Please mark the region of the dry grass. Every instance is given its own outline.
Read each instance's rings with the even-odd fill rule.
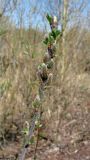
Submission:
[[[66,52],[67,52],[65,64],[65,69],[62,73],[62,61],[61,46],[58,45],[57,56],[57,66],[55,69],[56,74],[54,78],[53,84],[45,91],[45,100],[43,103],[43,111],[44,109],[43,118],[44,127],[43,131],[46,137],[53,140],[54,146],[51,143],[49,139],[48,142],[41,141],[38,151],[39,160],[43,160],[47,158],[48,160],[55,159],[69,160],[74,159],[80,160],[81,159],[85,160],[90,159],[89,155],[90,137],[90,114],[90,67],[89,69],[90,61],[89,52],[90,34],[86,33],[79,46],[75,48],[75,43],[78,33],[75,36],[76,30],[74,29],[68,34],[72,36],[67,36]],[[17,34],[13,41],[12,38],[12,32],[11,35],[3,38],[3,43],[8,45],[0,51],[5,54],[4,58],[2,53],[1,55],[2,59],[2,74],[0,78],[0,137],[2,149],[0,153],[1,158],[4,153],[6,157],[10,155],[18,152],[18,143],[20,139],[21,132],[23,124],[26,120],[30,122],[33,113],[32,102],[34,98],[38,91],[38,82],[36,78],[36,69],[42,58],[41,55],[46,50],[42,44],[42,33],[38,43],[38,35],[36,39],[36,44],[34,47],[32,39],[31,44],[21,45],[20,38],[18,41]],[[13,141],[13,145],[17,140],[17,145],[15,153],[10,149],[12,145],[10,141]],[[2,144],[7,144],[9,140],[8,152],[6,153],[7,147],[3,148]],[[29,41],[29,40],[24,34],[24,42]],[[36,52],[33,58],[32,56],[32,51]],[[7,44],[5,40],[7,38],[9,44]],[[31,151],[28,156],[32,156]],[[86,64],[88,59],[88,65]],[[30,45],[31,48],[28,48]],[[32,152],[33,154],[33,147]]]

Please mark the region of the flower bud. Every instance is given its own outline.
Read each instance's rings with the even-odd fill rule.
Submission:
[[[57,23],[57,17],[55,16],[53,16],[53,23]]]
[[[44,83],[46,81],[48,77],[47,72],[47,65],[44,63],[43,63],[39,66],[38,71],[38,75],[40,80],[41,79]]]
[[[46,64],[50,59],[51,58],[48,52],[46,52],[43,59],[43,62]]]
[[[55,27],[56,29],[58,25],[58,21],[56,16],[53,16],[53,17],[52,21],[51,26],[52,31]]]
[[[52,69],[54,65],[54,60],[52,58],[47,64],[47,68],[50,69]]]

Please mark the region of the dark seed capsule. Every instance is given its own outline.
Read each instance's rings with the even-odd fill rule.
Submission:
[[[54,58],[55,56],[56,48],[53,44],[51,47],[48,47],[48,52],[51,58]]]
[[[46,76],[42,75],[41,75],[42,81],[45,82],[46,82],[48,78],[47,74]]]
[[[25,148],[28,148],[29,146],[29,144],[27,144],[26,143]]]

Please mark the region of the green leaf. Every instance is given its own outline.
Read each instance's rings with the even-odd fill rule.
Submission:
[[[49,23],[51,24],[52,22],[52,17],[48,14],[47,13],[46,17]]]
[[[56,36],[55,31],[53,31],[49,34],[55,39],[56,39]]]
[[[59,34],[60,36],[60,31],[58,30],[56,30],[56,38]]]
[[[42,42],[47,45],[48,43],[48,38],[49,37],[45,38],[46,39]]]
[[[55,30],[54,28],[50,34],[54,39],[55,41],[58,36],[59,34],[60,36],[60,31],[56,29]]]
[[[54,43],[54,39],[53,36],[49,36],[49,42],[50,44]]]
[[[52,36],[50,32],[49,37],[46,37],[44,41],[42,42],[47,45],[50,44],[54,43],[54,39],[55,39],[53,35]]]

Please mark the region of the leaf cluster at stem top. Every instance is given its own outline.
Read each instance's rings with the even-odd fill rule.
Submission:
[[[48,45],[49,44],[53,44],[56,39],[60,34],[61,36],[61,32],[57,29],[53,29],[52,32],[49,33],[48,38],[47,36],[43,42],[44,44]]]

